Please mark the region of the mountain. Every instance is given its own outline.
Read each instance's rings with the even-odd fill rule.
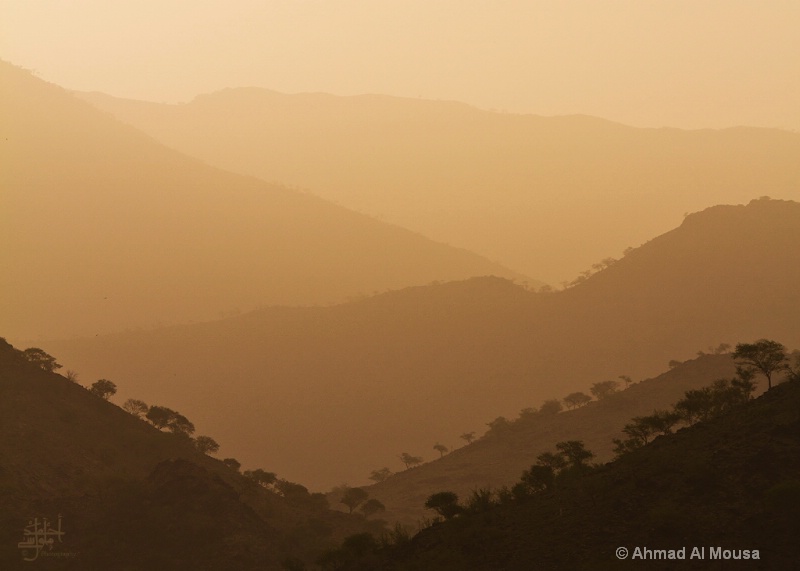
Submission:
[[[669,230],[680,216],[715,204],[743,202],[766,193],[774,198],[800,200],[800,134],[787,131],[740,127],[718,130],[638,129],[587,116],[540,117],[483,111],[455,102],[406,99],[374,95],[343,97],[321,94],[288,95],[262,89],[242,88],[201,95],[189,103],[169,105],[122,100],[99,94],[78,94],[122,120],[136,126],[167,145],[216,165],[233,171],[302,187],[317,195],[418,232],[433,239],[470,249],[526,274],[553,284],[572,279],[590,265]]]
[[[8,569],[24,568],[23,557],[36,558],[36,550],[19,548],[31,520],[38,520],[39,530],[47,517],[52,528],[63,525],[64,535],[50,548],[37,554],[58,569],[233,569],[240,570],[283,569],[280,562],[290,559],[310,561],[346,535],[366,530],[379,531],[380,525],[327,509],[325,500],[296,486],[293,493],[279,494],[260,487],[221,462],[199,452],[190,438],[159,430],[57,374],[40,369],[23,358],[21,353],[0,339],[0,523],[0,567]]]
[[[213,168],[166,147],[59,88],[5,62],[0,62],[1,201],[0,248],[0,325],[9,339],[90,335],[136,327],[214,319],[232,312],[274,304],[328,303],[391,288],[484,275],[519,276],[513,272],[466,251],[436,243],[408,231],[347,210],[307,194]]]
[[[502,486],[511,486],[518,481],[522,472],[536,463],[538,455],[554,450],[557,442],[580,440],[595,454],[593,461],[606,462],[613,458],[613,439],[623,437],[622,428],[635,417],[650,415],[655,410],[668,410],[688,391],[711,385],[717,379],[728,379],[734,376],[734,364],[730,354],[702,356],[686,362],[654,378],[641,381],[627,388],[574,410],[565,410],[559,414],[527,413],[509,424],[501,424],[473,443],[452,450],[439,459],[408,470],[398,472],[386,480],[368,487],[369,495],[383,503],[388,510],[382,517],[390,521],[399,521],[413,528],[421,521],[432,516],[423,506],[430,495],[446,489],[466,498],[477,488],[498,489]],[[330,494],[331,505],[337,505],[339,498],[336,494]]]
[[[586,391],[592,383],[625,375],[637,380],[658,375],[671,359],[684,360],[709,347],[770,337],[792,348],[800,347],[800,268],[795,257],[800,238],[800,203],[758,199],[745,206],[718,206],[687,216],[679,227],[647,243],[576,286],[553,293],[533,293],[500,278],[481,278],[400,290],[332,307],[270,308],[216,322],[45,344],[43,348],[87,379],[108,378],[120,385],[120,398],[140,398],[180,410],[206,427],[246,465],[260,466],[319,489],[341,484],[364,485],[371,471],[388,465],[394,472],[402,467],[396,458],[402,451],[430,459],[437,440],[450,448],[467,431],[483,432],[485,423],[498,416],[515,417],[521,409],[577,391]]]
[[[359,555],[352,540],[341,552],[352,562],[339,568],[350,570],[514,570],[708,569],[754,569],[789,571],[800,567],[800,552],[796,539],[796,523],[800,510],[800,381],[790,381],[774,387],[758,398],[720,416],[662,437],[610,464],[559,479],[554,490],[540,492],[521,499],[507,499],[498,505],[475,504],[467,513],[423,530],[409,541],[400,542],[394,549],[376,549],[373,542],[362,540]]]

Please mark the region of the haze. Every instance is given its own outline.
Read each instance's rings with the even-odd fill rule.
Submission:
[[[52,1],[8,0],[0,1],[0,53],[10,62],[35,70],[41,77],[72,89],[154,101],[188,101],[196,95],[228,87],[259,86],[286,92],[325,92],[342,95],[369,93],[462,101],[482,108],[547,115],[583,113],[638,126],[699,128],[744,125],[800,130],[800,3],[792,1],[544,1],[385,0],[378,2],[347,0],[192,2],[149,0],[124,4],[100,0]]]

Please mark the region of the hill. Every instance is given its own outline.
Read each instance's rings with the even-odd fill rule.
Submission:
[[[398,453],[405,452],[431,459],[437,440],[450,447],[464,431],[483,431],[486,422],[498,416],[515,417],[521,409],[589,387],[594,382],[626,375],[638,380],[659,374],[671,359],[684,360],[709,347],[763,338],[776,339],[791,348],[800,347],[800,272],[795,253],[800,242],[800,203],[758,199],[745,206],[719,206],[688,216],[677,229],[654,239],[578,285],[561,292],[533,293],[500,278],[485,278],[405,289],[342,305],[316,308],[271,308],[217,322],[48,344],[43,348],[87,378],[110,378],[125,388],[121,398],[147,396],[170,407],[172,403],[232,447],[232,453],[246,465],[262,466],[319,489],[341,484],[364,485],[370,472],[383,466],[399,470]]]
[[[497,489],[503,486],[512,486],[542,453],[554,450],[556,442],[580,440],[595,454],[594,461],[607,462],[614,457],[612,439],[622,437],[622,428],[634,417],[652,414],[654,410],[667,410],[682,397],[686,391],[707,386],[717,379],[733,377],[734,365],[730,354],[702,356],[682,364],[654,378],[641,381],[627,388],[574,410],[565,410],[559,414],[527,413],[508,424],[501,424],[473,443],[453,450],[439,459],[408,470],[401,471],[384,481],[366,488],[371,496],[379,500],[388,508],[384,519],[401,522],[415,530],[417,523],[432,515],[423,506],[429,496],[443,489],[451,490],[466,499],[477,488]],[[331,494],[331,505],[337,505],[338,496]]]
[[[773,571],[797,569],[800,562],[795,523],[800,515],[800,382],[792,381],[777,385],[759,398],[716,418],[658,438],[647,446],[580,476],[562,479],[554,490],[540,492],[521,499],[508,499],[496,506],[478,507],[450,521],[433,525],[396,549],[382,552],[341,569],[427,570],[545,569],[550,570],[661,569],[761,569]],[[664,554],[636,559],[637,550],[646,550],[664,550]],[[668,550],[674,550],[673,558],[668,561]],[[751,559],[741,561],[745,550]],[[621,557],[619,547],[627,550]]]
[[[715,204],[743,202],[765,193],[780,199],[800,200],[800,135],[786,131],[740,127],[718,130],[640,129],[586,116],[547,117],[489,112],[453,102],[416,100],[373,95],[342,97],[323,94],[286,94],[244,87],[202,95],[189,103],[172,105],[121,100],[98,94],[79,95],[172,147],[226,169],[303,187],[318,195],[442,241],[483,254],[521,272],[553,284],[570,279],[597,262],[669,230],[680,216]]]
[[[234,312],[274,304],[328,303],[391,288],[484,275],[519,276],[513,272],[469,252],[433,242],[421,236],[293,190],[213,168],[166,147],[59,88],[5,62],[0,62],[0,148],[1,226],[0,326],[11,340],[89,335],[133,328],[216,319]]]
[[[65,536],[55,543],[55,556],[48,549],[38,554],[56,569],[99,570],[113,568],[138,569],[282,569],[280,562],[290,558],[308,561],[350,533],[380,526],[328,509],[324,499],[295,488],[295,494],[280,494],[261,488],[221,462],[199,452],[189,438],[159,430],[55,373],[47,372],[26,361],[5,340],[0,340],[0,566],[4,569],[23,568],[23,557],[34,558],[35,550],[21,550],[29,520],[36,519],[41,527],[47,517],[54,529],[58,518],[62,518]]]

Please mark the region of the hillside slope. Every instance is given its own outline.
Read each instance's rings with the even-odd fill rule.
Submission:
[[[795,381],[780,384],[757,399],[720,417],[656,439],[651,444],[579,478],[563,482],[557,492],[542,492],[521,501],[510,501],[481,513],[469,514],[422,531],[409,544],[381,559],[345,569],[396,570],[546,570],[677,569],[760,569],[772,571],[790,571],[800,567],[800,551],[796,539],[796,524],[800,509],[800,383]],[[635,549],[685,550],[684,560],[634,559]],[[736,560],[730,555],[715,558],[710,549],[758,551],[758,559]],[[619,546],[628,550],[624,559],[616,557]],[[693,548],[703,549],[691,559]]]
[[[19,549],[28,520],[48,518],[54,528],[60,515],[66,535],[55,546],[56,555],[47,562],[58,569],[101,570],[113,568],[137,569],[226,570],[282,569],[280,562],[290,557],[310,560],[345,535],[375,527],[364,520],[328,510],[323,498],[302,494],[286,497],[259,487],[222,463],[199,452],[188,438],[162,432],[57,374],[46,372],[25,360],[6,341],[0,339],[0,567],[11,570],[24,567],[23,557],[33,558],[35,551]]]
[[[464,431],[482,431],[486,422],[498,416],[515,417],[520,410],[623,374],[638,380],[661,373],[670,359],[684,360],[711,346],[771,337],[791,348],[800,347],[800,268],[795,257],[800,241],[800,203],[758,200],[746,206],[720,206],[687,217],[680,227],[651,241],[575,288],[548,294],[534,294],[499,278],[486,278],[406,289],[343,305],[321,308],[273,308],[213,323],[47,344],[44,348],[87,378],[111,378],[125,388],[121,398],[146,394],[169,407],[172,402],[234,447],[234,455],[248,465],[264,465],[320,489],[340,484],[363,485],[372,470],[385,466],[398,470],[397,455],[404,451],[431,459],[436,440],[450,447]],[[277,433],[293,443],[286,447]]]
[[[386,289],[485,275],[517,276],[513,272],[469,252],[435,243],[415,234],[296,191],[213,168],[166,147],[59,88],[5,62],[0,62],[0,188],[0,267],[0,325],[10,340],[90,335],[138,327],[206,320],[271,304],[327,303]]]
[[[400,471],[385,481],[366,488],[371,496],[384,503],[387,509],[384,519],[401,522],[414,528],[418,522],[431,515],[423,506],[429,496],[443,489],[452,491],[465,498],[475,489],[509,487],[518,481],[522,472],[534,464],[540,454],[554,450],[557,442],[580,440],[595,454],[594,461],[607,462],[613,458],[613,439],[622,437],[622,429],[633,417],[649,415],[656,409],[667,410],[682,397],[686,391],[707,386],[717,379],[733,377],[734,365],[730,355],[721,355],[706,355],[682,364],[654,378],[644,380],[605,398],[574,410],[566,410],[558,414],[539,414],[524,415],[509,425],[491,431],[478,441],[453,450],[439,459],[409,470]]]
[[[172,105],[120,100],[97,94],[79,95],[173,148],[233,171],[300,186],[320,196],[424,234],[428,237],[475,251],[552,284],[571,279],[592,264],[668,230],[680,216],[715,204],[741,202],[764,194],[783,199],[800,200],[800,135],[786,131],[740,127],[720,130],[638,129],[586,116],[546,117],[485,112],[456,102],[414,100],[374,95],[339,97],[322,94],[286,94],[245,87],[198,96],[191,103]]]

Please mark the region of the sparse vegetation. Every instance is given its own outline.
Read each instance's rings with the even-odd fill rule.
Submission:
[[[100,379],[91,385],[89,392],[103,399],[107,400],[117,392],[116,384],[109,380],[105,379]]]
[[[28,361],[48,372],[52,372],[63,367],[59,364],[54,357],[50,355],[40,348],[32,347],[22,351],[22,356]]]

